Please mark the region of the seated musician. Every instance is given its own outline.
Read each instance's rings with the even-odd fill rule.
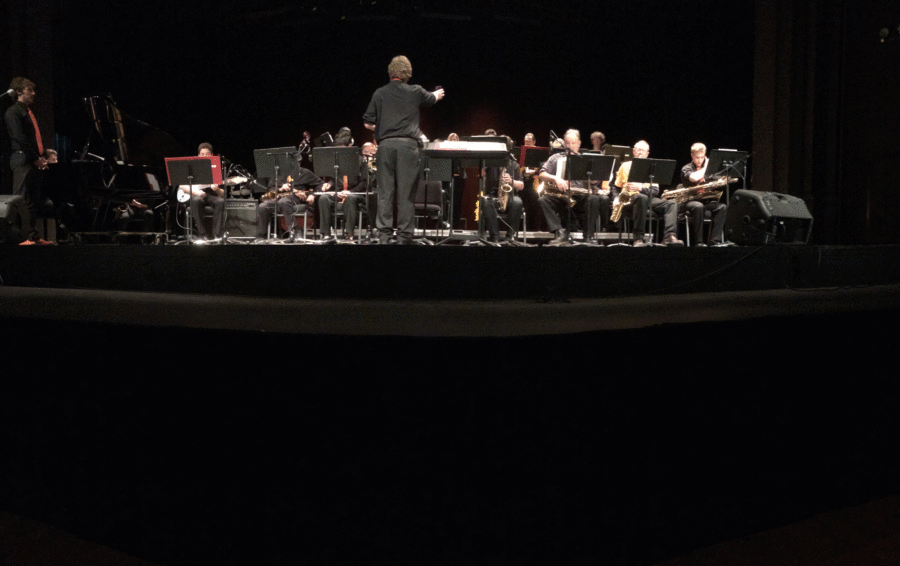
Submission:
[[[202,241],[207,239],[207,232],[202,213],[204,205],[212,206],[213,211],[213,224],[212,229],[214,238],[221,238],[224,234],[224,224],[225,208],[224,189],[218,185],[180,185],[179,190],[184,193],[190,195],[190,201],[191,213],[195,221],[197,228],[198,239]],[[213,157],[213,146],[208,143],[201,143],[198,148],[198,157]]]
[[[526,134],[525,133],[525,137],[522,141],[522,145],[526,147],[537,147],[537,145],[534,141],[534,135],[530,132]],[[525,177],[523,180],[527,183],[531,182],[537,170],[530,167],[525,167],[523,173]]]
[[[533,180],[534,176],[537,172],[537,170],[533,168],[523,168],[523,181],[527,184],[533,184]],[[523,147],[536,147],[535,137],[533,133],[527,133],[523,140]]]
[[[360,182],[361,176],[353,175],[337,180],[335,184],[340,192],[330,192],[319,195],[317,201],[319,220],[319,232],[325,237],[332,237],[332,230],[336,231],[335,218],[338,204],[343,202],[350,192],[351,187],[356,187]],[[342,127],[334,138],[333,147],[351,147],[354,141],[349,127]],[[352,233],[352,224],[349,234],[346,214],[344,232],[345,237]],[[331,186],[332,177],[325,177]]]
[[[632,161],[622,163],[616,176],[614,185],[611,189],[611,195],[614,200],[613,209],[623,199],[622,194],[627,193],[631,200],[626,206],[631,206],[632,212],[634,241],[633,246],[638,247],[644,245],[643,239],[645,231],[645,219],[648,206],[654,212],[664,218],[664,235],[663,244],[669,246],[683,246],[684,242],[677,238],[677,225],[678,205],[673,201],[658,199],[659,186],[655,184],[628,182]],[[638,158],[649,158],[649,144],[642,140],[633,145],[633,157]]]
[[[305,204],[312,207],[315,197],[313,193],[327,190],[331,186],[311,171],[298,165],[296,170],[287,178],[290,179],[275,190],[275,179],[270,179],[268,185],[271,190],[262,197],[262,201],[257,208],[257,238],[261,240],[267,238],[267,229],[276,211],[285,217],[286,231],[290,239],[294,239],[295,220],[294,215],[295,210],[298,205]]]
[[[703,237],[703,224],[706,210],[710,212],[711,220],[711,226],[708,241],[709,245],[724,244],[723,232],[726,214],[726,205],[718,200],[709,200],[704,202],[699,200],[691,200],[681,204],[682,209],[690,219],[690,227],[693,246],[706,246]],[[685,189],[712,181],[713,177],[707,176],[708,159],[706,155],[707,147],[701,143],[696,143],[691,146],[691,162],[683,167],[681,171],[681,180]]]
[[[606,139],[605,135],[599,131],[594,131],[591,135],[592,150],[601,153],[605,153]]]
[[[608,231],[609,215],[611,206],[609,198],[610,192],[610,183],[613,179],[614,171],[611,171],[609,180],[595,180],[591,182],[593,183],[592,190],[604,196],[607,202],[602,203],[602,208],[600,216],[601,231],[605,232]],[[605,134],[599,131],[594,131],[590,136],[592,147],[592,151],[604,154],[607,146]]]
[[[369,227],[372,227],[377,211],[375,156],[378,148],[374,143],[368,142],[361,147],[360,173],[355,184],[350,185],[343,202],[345,223],[344,228],[345,237],[353,240],[361,209],[365,205],[368,215]]]
[[[573,212],[583,216],[583,235],[586,242],[592,242],[600,210],[609,211],[609,196],[590,191],[587,186],[587,180],[574,180],[567,182],[561,172],[568,155],[578,153],[581,145],[580,132],[571,128],[564,134],[564,141],[567,151],[553,154],[541,168],[538,175],[542,183],[542,188],[539,202],[544,213],[548,228],[557,237],[550,243],[555,246],[569,242],[569,211],[571,206]]]
[[[499,235],[498,211],[505,214],[507,227],[504,240],[505,244],[513,244],[515,234],[518,230],[524,209],[524,204],[518,193],[523,190],[524,184],[518,164],[510,154],[505,167],[486,167],[484,171],[485,179],[485,194],[479,197],[479,206],[482,213],[487,234],[487,239],[492,242],[500,242]],[[500,185],[511,187],[511,191],[501,200]]]
[[[528,216],[530,225],[534,231],[542,231],[545,229],[542,210],[539,203],[539,196],[537,192],[539,181],[536,177],[539,168],[535,168],[520,166],[522,173],[525,187],[520,194],[525,206],[525,210]],[[523,137],[523,147],[537,147],[535,135],[529,132]]]
[[[139,221],[140,225],[140,230],[144,232],[149,232],[153,231],[154,223],[154,214],[151,207],[134,199],[128,203],[120,205],[116,210],[116,229],[120,231],[127,231],[133,222]]]

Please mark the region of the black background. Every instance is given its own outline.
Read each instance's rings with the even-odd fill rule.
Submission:
[[[548,145],[550,128],[561,136],[567,128],[580,128],[586,145],[590,131],[602,130],[610,143],[629,146],[646,137],[655,156],[689,161],[689,146],[700,139],[712,147],[749,148],[753,66],[752,3],[680,2],[659,6],[643,2],[616,5],[578,2],[560,7],[534,3],[477,5],[329,3],[312,10],[316,3],[242,5],[237,2],[160,2],[151,10],[133,7],[100,8],[89,2],[67,2],[63,8],[66,20],[63,74],[56,87],[65,93],[56,105],[67,108],[58,129],[79,145],[81,131],[79,96],[110,92],[128,114],[166,130],[191,149],[207,140],[219,151],[252,168],[252,149],[299,144],[303,130],[315,135],[349,126],[359,143],[371,139],[361,121],[372,92],[387,81],[387,64],[394,55],[406,54],[413,63],[413,83],[447,89],[447,99],[423,113],[422,130],[431,138],[445,138],[449,133],[478,134],[491,127],[520,141],[526,132],[534,131],[540,145]]]

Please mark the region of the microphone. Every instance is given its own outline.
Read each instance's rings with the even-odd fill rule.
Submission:
[[[15,91],[14,89],[10,89],[3,93],[3,95],[8,95],[12,98],[17,98],[13,95],[15,95]]]

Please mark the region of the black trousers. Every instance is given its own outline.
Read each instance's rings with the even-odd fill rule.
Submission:
[[[336,212],[339,204],[337,197],[333,192],[329,192],[318,197],[317,202],[319,217],[319,233],[324,236],[328,236],[332,234],[332,229],[335,228],[335,222]]]
[[[376,156],[378,165],[377,176],[378,207],[376,221],[380,241],[385,242],[392,235],[394,220],[393,208],[395,197],[397,205],[397,223],[398,243],[404,244],[412,242],[414,230],[415,197],[419,173],[419,146],[416,140],[409,138],[387,138],[379,144]]]
[[[697,201],[689,201],[681,204],[682,209],[689,219],[689,224],[691,232],[691,241],[692,245],[697,245],[704,242],[703,237],[703,224],[706,211],[710,211],[711,225],[708,244],[724,243],[723,232],[726,214],[726,205],[718,201],[707,202],[705,203]]]
[[[271,200],[260,203],[257,209],[257,238],[266,238],[268,225],[271,222],[276,210],[285,217],[287,231],[290,232],[294,230],[295,222],[294,212],[298,205],[305,205],[305,201],[294,195],[281,196],[276,200]],[[277,225],[274,233],[279,233]]]
[[[608,196],[601,194],[576,194],[572,197],[575,203],[572,209],[573,214],[582,217],[584,222],[582,229],[585,240],[593,238],[598,218],[602,207],[606,219],[609,217],[610,203]],[[566,197],[550,194],[543,194],[539,200],[550,232],[556,232],[563,228],[571,231],[569,224],[569,201]]]
[[[488,235],[495,241],[499,239],[499,200],[495,197],[479,197],[480,203],[480,207],[484,220],[484,225]],[[507,203],[506,209],[504,213],[507,226],[506,235],[507,238],[512,238],[519,227],[524,209],[524,201],[518,196],[511,195]]]
[[[670,200],[664,200],[657,198],[651,198],[642,193],[632,196],[632,215],[634,227],[633,232],[635,239],[642,239],[645,232],[645,221],[648,206],[656,214],[663,218],[664,228],[664,235],[677,234],[678,203]]]
[[[374,191],[367,195],[363,194],[352,194],[347,196],[344,202],[345,228],[345,232],[352,234],[358,224],[359,217],[362,207],[365,206],[369,217],[369,224],[376,217],[377,211],[377,195]]]
[[[24,152],[18,151],[13,153],[10,159],[10,165],[13,176],[13,194],[22,196],[24,201],[17,207],[21,220],[21,226],[22,236],[26,239],[34,240],[38,235],[35,228],[39,205],[42,200],[40,192],[40,184],[38,178],[39,172],[32,163],[28,162]]]
[[[202,213],[204,205],[209,205],[213,210],[213,226],[212,224],[213,237],[218,238],[223,237],[224,231],[225,199],[216,195],[205,194],[204,196],[200,196],[192,195],[190,204],[191,208],[191,212],[197,227],[198,236],[202,237],[206,237],[206,227]]]

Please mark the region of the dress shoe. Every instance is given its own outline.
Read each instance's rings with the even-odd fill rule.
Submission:
[[[557,245],[567,243],[569,242],[569,232],[565,229],[561,229],[557,231],[557,235],[555,239],[550,242],[550,244]]]
[[[662,243],[663,245],[676,247],[679,246],[684,246],[684,242],[680,240],[673,234],[669,234],[664,237]]]

